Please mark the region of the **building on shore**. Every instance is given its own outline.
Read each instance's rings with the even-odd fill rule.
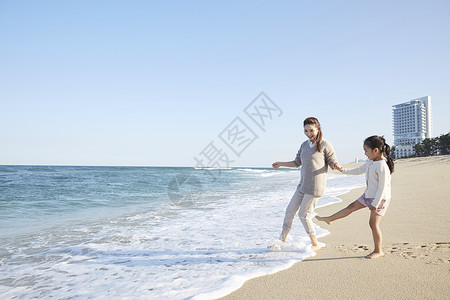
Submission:
[[[418,98],[401,104],[393,105],[392,115],[393,113],[393,129],[395,152],[395,157],[399,158],[411,156],[415,153],[413,146],[416,144],[420,143],[426,138],[432,138],[432,124],[431,101],[431,96],[426,96],[424,97]]]

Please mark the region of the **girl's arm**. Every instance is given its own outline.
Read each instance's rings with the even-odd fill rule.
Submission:
[[[381,168],[376,170],[376,171],[378,175],[378,186],[376,194],[373,201],[371,205],[375,208],[378,208],[378,206],[384,198],[386,195],[386,191],[390,182],[390,171],[386,164],[381,164]]]
[[[299,166],[294,162],[296,161],[290,161],[288,162],[276,162],[272,164],[272,167],[276,169],[282,166],[287,167],[296,168]]]
[[[357,168],[349,169],[344,168],[342,172],[343,174],[356,175],[362,174],[366,172],[368,166],[368,162],[366,162],[366,163]]]

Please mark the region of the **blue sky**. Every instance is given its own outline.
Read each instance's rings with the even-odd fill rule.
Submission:
[[[429,95],[432,99],[434,136],[449,132],[450,107],[450,1],[124,1],[0,1],[0,164],[186,166],[194,166],[196,158],[211,142],[233,161],[232,166],[270,166],[272,162],[292,160],[303,140],[302,120],[313,115],[321,121],[325,138],[333,143],[340,161],[344,163],[363,156],[362,141],[372,134],[384,135],[392,143],[392,105]],[[238,116],[259,136],[237,157],[218,136]],[[242,111],[262,90],[284,113],[268,121],[263,132]]]

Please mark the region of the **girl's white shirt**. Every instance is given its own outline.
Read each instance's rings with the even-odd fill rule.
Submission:
[[[344,174],[356,175],[366,173],[366,189],[364,193],[366,198],[373,198],[372,206],[377,208],[383,199],[387,201],[391,199],[391,176],[390,171],[385,159],[376,161],[369,160],[364,164],[357,168],[351,169],[343,169]]]

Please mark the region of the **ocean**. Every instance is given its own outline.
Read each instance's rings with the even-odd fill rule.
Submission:
[[[296,169],[233,168],[223,169],[208,169],[157,167],[80,167],[58,166],[0,166],[0,299],[16,299],[51,298],[60,299],[211,299],[223,296],[237,289],[248,279],[286,269],[295,263],[316,254],[310,249],[309,239],[297,217],[285,247],[280,251],[270,251],[265,248],[279,237],[285,209],[299,182],[300,172]],[[363,175],[351,176],[329,174],[326,193],[318,202],[318,207],[340,202],[336,196],[365,184]],[[317,226],[317,236],[322,237],[330,233]]]

